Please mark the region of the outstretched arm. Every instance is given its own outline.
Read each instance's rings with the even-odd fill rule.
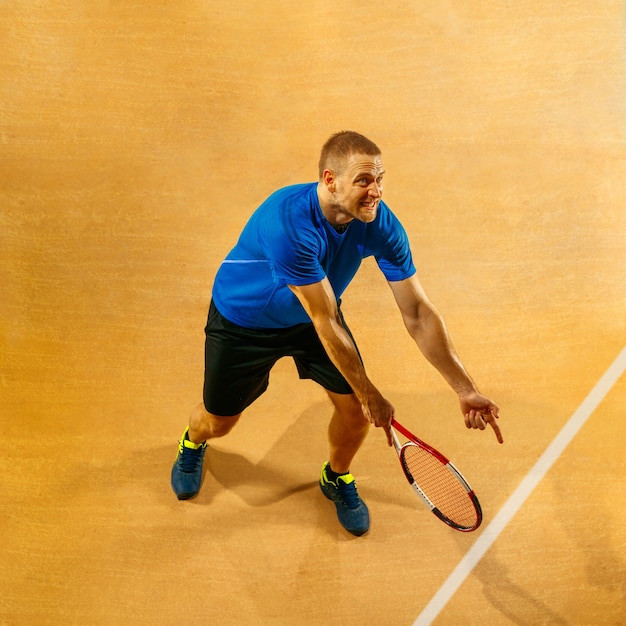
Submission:
[[[302,286],[289,286],[299,300],[311,319],[318,335],[329,357],[350,385],[361,404],[365,416],[371,423],[384,429],[387,434],[388,441],[391,445],[390,425],[394,412],[393,406],[386,400],[367,377],[354,343],[342,324],[340,319],[335,295],[328,279],[324,278],[321,282]]]
[[[483,430],[488,423],[493,429],[499,442],[503,442],[501,432],[496,420],[499,416],[499,407],[479,392],[455,351],[442,318],[427,297],[416,275],[404,280],[389,282],[392,291],[403,318],[406,328],[426,358],[441,374],[458,395],[466,426]]]

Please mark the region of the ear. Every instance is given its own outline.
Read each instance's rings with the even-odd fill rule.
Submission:
[[[325,169],[322,175],[322,179],[329,192],[335,193],[336,181],[335,173],[331,170]]]

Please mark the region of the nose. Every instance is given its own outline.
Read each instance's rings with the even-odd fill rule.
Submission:
[[[374,180],[370,186],[369,186],[368,190],[368,194],[373,197],[376,198],[380,197],[380,196],[382,192],[382,185],[375,181]]]

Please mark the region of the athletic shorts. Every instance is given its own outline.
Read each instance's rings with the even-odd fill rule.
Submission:
[[[203,397],[205,408],[214,415],[229,416],[239,414],[265,392],[268,386],[270,371],[279,358],[289,356],[293,358],[301,379],[311,379],[329,391],[341,394],[352,394],[352,388],[329,358],[312,324],[308,323],[280,329],[250,329],[241,327],[225,319],[211,301],[206,329],[205,358],[205,371]],[[340,312],[340,317],[346,331],[352,336]]]

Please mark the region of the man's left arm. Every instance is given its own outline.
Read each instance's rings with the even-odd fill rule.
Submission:
[[[409,278],[399,281],[388,281],[408,331],[425,357],[440,373],[457,394],[467,427],[484,430],[487,423],[492,427],[499,442],[504,442],[497,421],[499,417],[499,407],[479,392],[455,351],[442,318],[428,298],[415,274]]]

